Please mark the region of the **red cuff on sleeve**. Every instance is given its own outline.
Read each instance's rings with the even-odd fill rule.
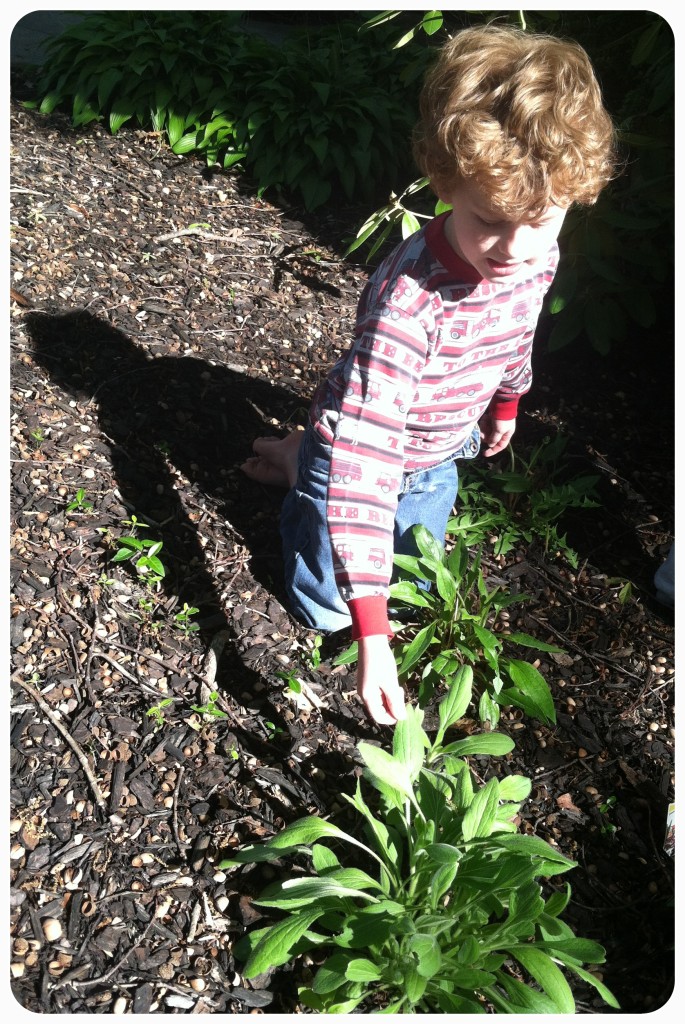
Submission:
[[[491,401],[487,411],[490,416],[494,419],[503,420],[512,420],[516,419],[518,414],[519,396],[503,398],[498,398],[496,394]]]
[[[352,639],[357,640],[365,636],[385,635],[389,637],[393,635],[389,625],[387,610],[387,599],[381,595],[371,595],[366,597],[355,598],[349,601],[348,606],[352,620]]]

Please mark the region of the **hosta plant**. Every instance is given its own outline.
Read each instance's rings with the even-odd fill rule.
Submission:
[[[284,858],[294,861],[288,878],[270,885],[255,904],[278,913],[280,919],[247,935],[234,952],[246,960],[242,973],[247,979],[309,953],[318,967],[310,982],[299,988],[300,1003],[316,1012],[449,1013],[573,1013],[576,1006],[568,975],[594,986],[609,1006],[618,1007],[614,996],[586,966],[604,962],[604,949],[596,942],[577,938],[560,917],[570,898],[569,884],[547,892],[543,881],[570,870],[575,864],[538,836],[518,834],[514,820],[531,787],[530,780],[516,774],[480,782],[470,773],[467,754],[506,754],[514,745],[504,734],[492,733],[451,740],[447,735],[463,715],[471,699],[472,671],[466,666],[457,673],[439,708],[439,728],[432,743],[422,726],[423,713],[411,707],[394,731],[392,753],[365,741],[359,744],[364,781],[349,800],[363,827],[348,831],[315,815],[298,820],[263,845],[247,847],[222,863],[223,868]]]

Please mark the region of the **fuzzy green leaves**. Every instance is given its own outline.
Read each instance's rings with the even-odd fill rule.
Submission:
[[[318,817],[299,819],[263,845],[239,851],[224,867],[289,856],[298,857],[293,876],[271,884],[255,903],[286,916],[242,939],[234,951],[247,960],[243,974],[250,978],[316,947],[319,966],[309,987],[298,990],[302,1004],[316,1012],[339,1013],[523,1012],[570,1013],[576,1009],[567,972],[595,986],[602,998],[615,1008],[615,998],[583,965],[603,962],[604,950],[594,942],[576,938],[560,917],[571,895],[568,887],[545,900],[540,880],[570,870],[575,864],[540,837],[517,834],[511,820],[530,791],[530,781],[520,776],[491,777],[483,784],[472,776],[465,754],[510,751],[511,739],[498,733],[471,735],[443,744],[447,731],[457,725],[472,696],[473,671],[467,666],[458,671],[438,708],[439,730],[432,744],[423,727],[423,713],[410,706],[395,730],[391,752],[367,742],[359,743],[364,780],[372,785],[368,801],[358,780],[354,796],[342,795],[360,816],[366,841]],[[352,853],[360,863],[342,864],[336,851]],[[302,871],[303,857],[311,855],[311,871]]]

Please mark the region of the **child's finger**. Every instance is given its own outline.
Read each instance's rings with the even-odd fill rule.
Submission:
[[[388,711],[395,721],[399,721],[404,719],[406,715],[404,694],[402,688],[398,686],[383,690],[384,702]]]

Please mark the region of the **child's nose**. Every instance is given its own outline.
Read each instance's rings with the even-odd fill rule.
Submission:
[[[513,261],[518,259],[523,260],[530,256],[532,245],[532,229],[530,225],[522,224],[514,225],[502,236],[500,243],[501,252],[502,256],[509,260]]]

